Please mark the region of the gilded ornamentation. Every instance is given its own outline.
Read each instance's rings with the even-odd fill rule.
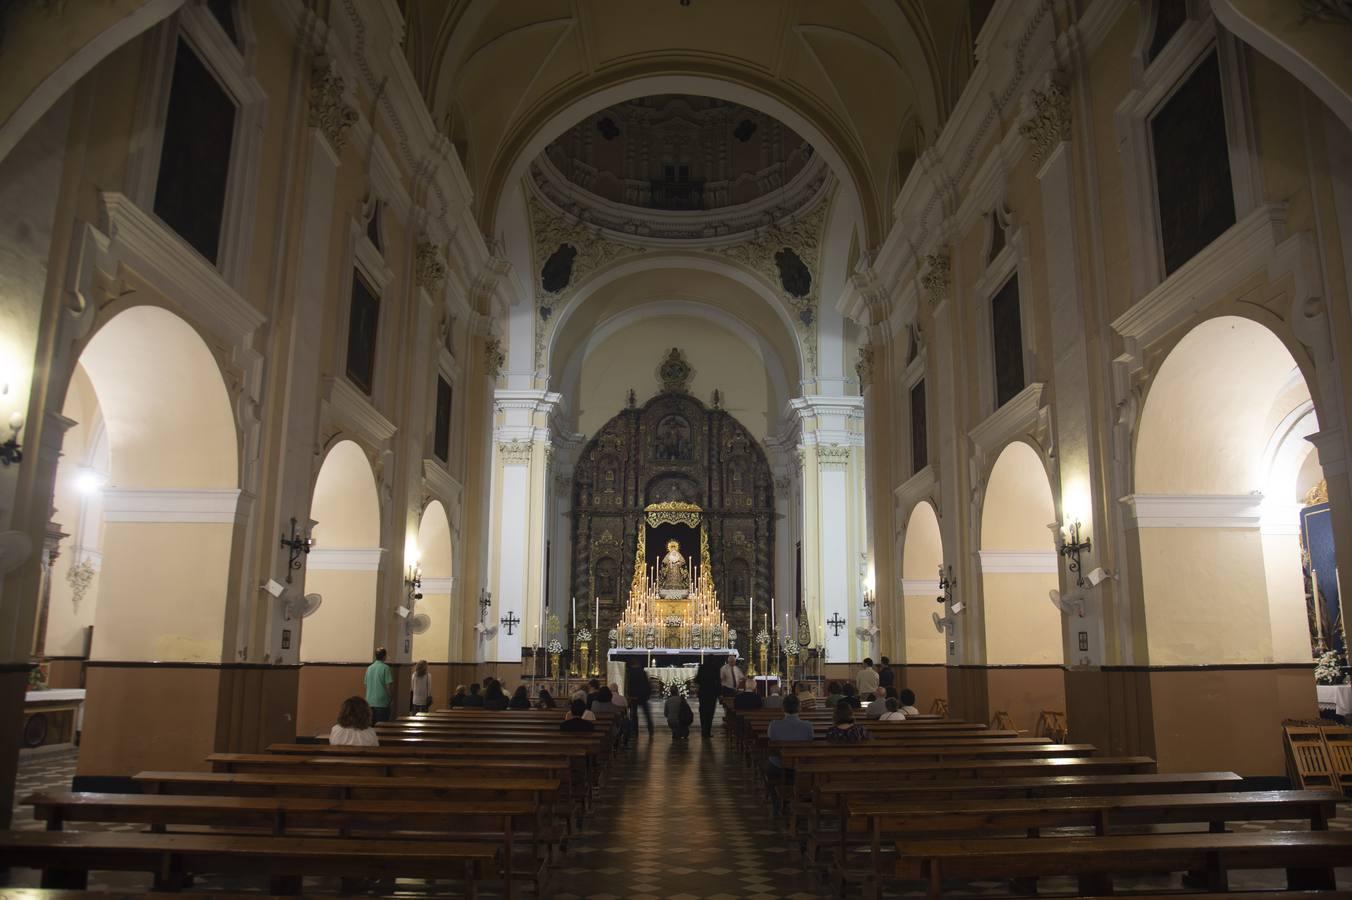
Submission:
[[[317,62],[312,66],[309,93],[308,125],[321,130],[335,152],[339,152],[345,147],[348,131],[358,120],[359,116],[356,109],[343,100],[344,80],[331,63]]]
[[[844,447],[833,444],[831,445],[818,445],[817,450],[817,458],[819,467],[826,469],[844,469],[848,465],[850,453],[849,447]]]
[[[93,581],[95,574],[95,570],[91,562],[86,559],[72,566],[67,573],[67,581],[72,589],[72,604],[78,607],[83,600]]]
[[[702,514],[701,508],[697,505],[678,501],[673,501],[649,505],[644,509],[648,527],[656,527],[662,524],[679,524],[694,528],[698,528]]]
[[[417,245],[415,260],[415,277],[417,284],[425,289],[434,297],[440,294],[447,274],[447,268],[439,249],[434,243],[423,241]]]
[[[1327,481],[1322,479],[1312,487],[1305,496],[1303,505],[1310,506],[1329,502]]]
[[[925,255],[925,271],[921,278],[921,284],[927,295],[932,306],[937,306],[948,294],[951,282],[951,264],[949,255],[945,250]]]
[[[1071,138],[1071,114],[1069,97],[1060,80],[1053,77],[1044,91],[1035,89],[1030,92],[1031,115],[1019,126],[1020,133],[1033,144],[1033,161],[1040,164],[1058,144]]]
[[[532,442],[525,440],[514,440],[498,443],[499,454],[506,465],[525,465],[530,463],[533,450]]]
[[[500,338],[491,337],[486,341],[485,350],[485,363],[487,376],[495,379],[500,375],[505,362],[505,356]]]

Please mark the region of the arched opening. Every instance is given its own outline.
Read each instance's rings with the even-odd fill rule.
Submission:
[[[903,658],[906,673],[900,682],[912,688],[920,699],[948,696],[945,669],[947,635],[935,628],[933,614],[945,612],[936,599],[940,595],[938,572],[944,558],[939,522],[933,506],[923,501],[913,507],[906,526],[901,561],[902,580]]]
[[[416,601],[413,610],[415,616],[425,614],[430,619],[426,630],[412,635],[412,659],[427,660],[431,669],[433,698],[447,698],[447,663],[453,659],[464,659],[464,617],[456,614],[452,600],[452,557],[453,545],[449,519],[442,503],[434,500],[424,509],[418,533],[418,551],[422,577],[421,600]]]
[[[302,623],[299,657],[303,665],[298,702],[298,733],[305,734],[326,731],[343,698],[361,692],[361,674],[373,654],[380,563],[383,553],[380,543],[380,509],[375,479],[365,452],[354,441],[344,440],[331,447],[317,475],[311,509],[314,545],[306,561],[305,591],[323,596],[322,606]]]
[[[1319,429],[1309,389],[1291,353],[1272,331],[1248,319],[1226,315],[1201,323],[1185,335],[1160,365],[1142,412],[1136,447],[1134,504],[1140,552],[1146,655],[1152,665],[1309,662],[1313,630],[1331,644],[1334,628],[1327,614],[1317,618],[1307,603],[1300,539],[1303,499],[1323,478],[1313,446],[1304,438]],[[1319,577],[1323,594],[1337,593],[1333,571]],[[1336,601],[1328,596],[1325,609],[1336,609]]]
[[[62,413],[76,423],[66,434],[53,497],[54,519],[70,537],[51,574],[44,652],[56,656],[88,656],[97,666],[90,669],[81,772],[113,773],[125,770],[129,751],[141,767],[180,762],[182,747],[161,750],[153,739],[161,710],[117,703],[116,695],[148,688],[137,681],[155,674],[123,665],[148,661],[219,663],[227,660],[226,633],[231,616],[230,569],[239,492],[237,437],[227,392],[216,361],[198,333],[185,320],[157,306],[135,306],[114,316],[87,342],[70,380]],[[174,726],[213,734],[214,722],[189,720]],[[146,747],[129,748],[115,735],[145,735]],[[181,689],[191,692],[193,679],[180,679]]]
[[[1018,668],[991,669],[989,693],[990,711],[1007,711],[1019,728],[1033,728],[1042,709],[1064,710],[1064,685],[1060,667],[1063,661],[1061,615],[1049,599],[1049,592],[1058,587],[1058,557],[1049,524],[1058,520],[1050,483],[1038,453],[1027,443],[1017,441],[1007,445],[996,460],[987,483],[981,518],[981,591],[987,665]]]

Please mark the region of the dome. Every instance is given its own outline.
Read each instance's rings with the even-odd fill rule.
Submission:
[[[562,211],[603,228],[628,235],[664,239],[710,239],[737,235],[784,220],[808,207],[830,187],[829,170],[806,140],[774,117],[739,104],[705,96],[668,94],[646,96],[612,105],[576,123],[546,147],[531,165],[531,180],[538,194]]]

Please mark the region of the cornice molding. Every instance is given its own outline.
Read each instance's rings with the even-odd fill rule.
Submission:
[[[318,545],[310,550],[306,559],[306,571],[375,572],[379,570],[381,560],[385,552],[384,548],[326,548]]]
[[[378,411],[370,399],[342,377],[330,376],[324,379],[325,391],[323,402],[328,414],[327,421],[331,424],[351,431],[360,436],[373,448],[385,449],[397,430],[397,426]]]
[[[919,579],[901,578],[902,597],[936,597],[940,592],[940,587],[938,579]]]
[[[1056,574],[1058,570],[1058,555],[1055,550],[1038,551],[1024,550],[979,550],[982,574]]]
[[[232,524],[237,521],[240,491],[236,489],[132,489],[104,488],[101,492],[104,520],[108,522],[129,523],[169,523]]]
[[[1130,514],[1128,525],[1140,528],[1221,528],[1258,529],[1263,519],[1263,496],[1259,493],[1234,495],[1216,494],[1133,494],[1121,499]]]

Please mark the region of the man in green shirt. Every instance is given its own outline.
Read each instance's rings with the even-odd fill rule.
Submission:
[[[394,681],[391,669],[384,661],[386,657],[386,648],[380,647],[375,651],[375,661],[366,669],[364,677],[366,701],[372,710],[372,723],[374,724],[391,720],[391,693]]]

